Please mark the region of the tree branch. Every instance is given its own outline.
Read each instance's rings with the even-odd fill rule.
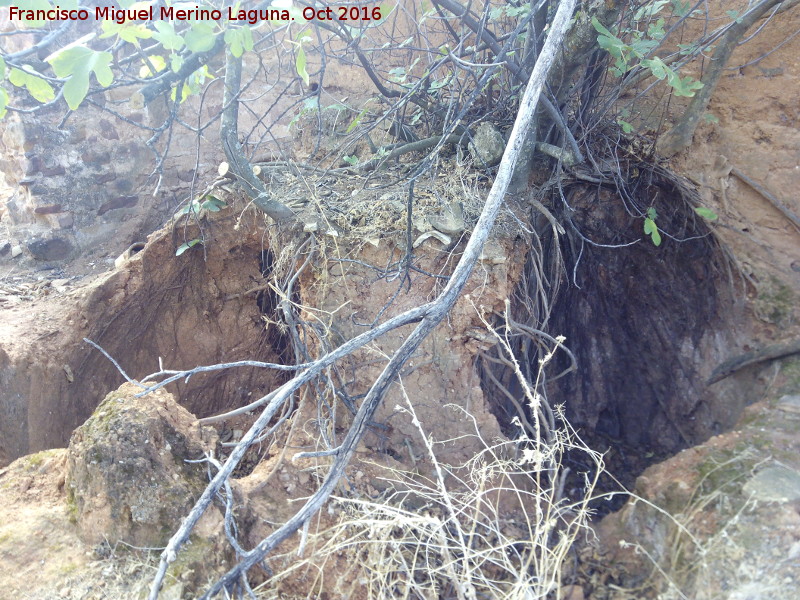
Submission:
[[[434,0],[434,4],[438,5],[462,19],[465,25],[475,33],[480,34],[482,42],[483,40],[496,56],[502,53],[502,49],[495,36],[485,28],[481,28],[479,23],[469,15],[467,9],[453,0]],[[569,129],[563,115],[547,97],[543,96],[541,100],[544,108],[563,135],[576,159],[580,162],[584,160],[583,156],[572,133]],[[526,70],[510,58],[505,58],[505,64],[508,69],[521,84],[529,81],[529,75]]]
[[[171,89],[172,85],[185,79],[205,64],[222,51],[225,45],[224,37],[219,34],[212,48],[205,52],[194,53],[186,58],[178,71],[174,72],[170,69],[165,70],[164,74],[153,81],[141,89],[140,92],[143,96],[144,104],[147,105],[160,95]]]
[[[294,219],[294,213],[289,207],[278,201],[271,198],[263,182],[255,175],[251,164],[242,151],[238,138],[238,96],[241,86],[242,58],[233,56],[231,52],[227,50],[226,55],[225,88],[223,102],[224,107],[221,122],[221,138],[224,151],[232,172],[256,206],[276,221],[286,221]]]
[[[704,115],[721,76],[733,52],[744,35],[766,12],[782,3],[780,10],[786,10],[798,4],[800,0],[762,0],[733,23],[718,45],[711,58],[711,65],[702,78],[703,87],[698,90],[678,123],[668,132],[659,139],[657,146],[662,155],[669,157],[674,155],[691,145],[694,133],[701,118]]]
[[[760,363],[785,357],[800,353],[800,340],[795,340],[787,343],[771,345],[755,350],[746,353],[725,361],[714,369],[706,384],[711,385],[728,377],[734,373],[746,367]]]
[[[400,347],[371,388],[363,402],[327,476],[321,487],[291,519],[260,543],[238,564],[221,578],[202,598],[210,598],[237,581],[250,568],[264,559],[271,550],[302,527],[324,503],[337,484],[366,429],[367,425],[389,387],[394,381],[405,362],[446,315],[459,297],[488,237],[501,206],[528,129],[533,121],[540,95],[577,0],[564,0],[560,4],[551,27],[551,32],[535,66],[521,103],[520,109],[494,183],[489,193],[482,213],[462,256],[445,288],[434,302],[425,306],[421,322]]]

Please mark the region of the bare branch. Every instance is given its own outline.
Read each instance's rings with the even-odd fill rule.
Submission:
[[[703,87],[696,92],[692,100],[678,123],[658,141],[658,149],[664,156],[672,156],[685,149],[691,144],[694,133],[701,118],[704,115],[721,76],[732,54],[747,31],[771,9],[781,4],[780,10],[785,10],[800,4],[800,0],[762,0],[733,23],[722,38],[711,59],[711,65],[702,78]]]
[[[567,28],[577,0],[566,0],[560,4],[551,27],[551,32],[536,64],[522,100],[521,106],[495,180],[478,223],[450,280],[436,300],[425,307],[421,322],[400,347],[373,385],[363,402],[327,476],[321,487],[291,519],[264,540],[210,589],[202,598],[210,598],[239,579],[242,573],[263,560],[272,549],[299,529],[325,502],[343,474],[374,412],[406,361],[449,311],[460,295],[489,235],[506,193],[517,160],[522,149],[525,135],[532,122],[542,89],[558,48]],[[159,590],[154,581],[151,597]],[[173,546],[172,539],[161,562]],[[251,437],[252,429],[246,436]]]
[[[221,126],[221,136],[225,153],[232,171],[244,188],[246,193],[251,197],[255,205],[276,221],[286,221],[294,219],[294,212],[286,205],[270,197],[265,185],[254,173],[251,164],[242,151],[238,138],[238,96],[241,84],[242,58],[236,57],[228,50],[226,54],[225,89],[223,102],[225,107],[223,111]]]

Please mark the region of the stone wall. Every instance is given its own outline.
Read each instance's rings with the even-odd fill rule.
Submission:
[[[23,260],[61,261],[83,255],[118,253],[156,228],[187,195],[195,173],[200,186],[216,168],[220,153],[204,152],[197,165],[195,135],[184,128],[175,128],[163,170],[162,184],[154,196],[158,178],[152,175],[158,160],[145,142],[153,133],[136,125],[156,128],[162,120],[151,110],[128,114],[129,123],[96,107],[81,108],[80,118],[74,117],[59,127],[60,115],[7,115],[0,141],[0,170],[5,181],[0,184],[0,202],[6,204],[0,215],[7,226],[0,236],[0,251],[5,248],[6,259],[10,249]],[[156,146],[163,150],[163,143]]]

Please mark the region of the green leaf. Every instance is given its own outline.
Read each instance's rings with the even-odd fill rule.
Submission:
[[[201,208],[209,211],[210,212],[219,212],[222,208],[226,208],[228,206],[227,203],[222,200],[210,195],[207,195],[205,201],[201,204]]]
[[[173,72],[177,73],[183,65],[184,60],[182,56],[174,52],[170,57],[170,67]]]
[[[690,77],[681,78],[676,72],[663,62],[659,57],[641,61],[641,65],[649,69],[655,77],[661,80],[666,79],[667,84],[671,86],[676,96],[680,96],[693,97],[696,90],[702,88],[704,84]]]
[[[350,156],[346,155],[342,157],[343,161],[353,166],[356,166],[359,162],[359,160],[357,156]]]
[[[651,237],[652,243],[657,247],[661,245],[662,239],[660,234],[657,228],[652,232]]]
[[[229,46],[232,54],[238,58],[246,51],[252,51],[254,46],[251,29],[246,26],[235,29],[228,29],[225,33],[224,39]]]
[[[621,119],[617,119],[617,123],[621,126],[622,129],[625,134],[629,134],[635,131],[635,130],[634,126],[630,123]]]
[[[684,17],[690,12],[692,4],[690,0],[682,1],[684,0],[672,0],[672,8],[674,16],[680,17]]]
[[[607,37],[612,38],[616,37],[606,28],[599,21],[596,17],[592,17],[592,24],[596,31]]]
[[[644,67],[649,69],[653,75],[653,76],[662,81],[667,75],[667,71],[669,68],[660,58],[656,57],[652,59],[642,60],[640,64]]]
[[[196,213],[198,210],[198,204],[197,200],[190,200],[187,204],[183,206],[175,213],[175,217],[179,217],[184,216],[191,213]]]
[[[39,102],[44,103],[52,101],[55,97],[55,93],[51,85],[36,72],[32,67],[24,64],[25,70],[13,68],[9,74],[9,81],[17,87],[25,87],[30,94]]]
[[[726,15],[730,17],[730,18],[738,23],[742,22],[741,21],[741,17],[739,11],[735,10],[728,10],[727,12],[726,10]]]
[[[114,77],[109,65],[113,58],[111,53],[95,51],[83,46],[79,46],[67,49],[52,56],[49,61],[54,71],[58,77],[68,78],[63,88],[64,97],[71,110],[76,110],[88,93],[90,75],[93,71],[96,79],[101,86],[106,87],[112,83]]]
[[[665,20],[663,18],[659,18],[655,23],[651,23],[648,27],[648,36],[651,37],[657,45],[661,39],[662,40],[666,33],[664,29],[665,24]]]
[[[365,106],[360,112],[353,120],[348,126],[345,133],[348,134],[352,132],[356,127],[358,127],[363,117],[367,112],[368,109]]]
[[[144,23],[133,23],[127,22],[120,24],[111,20],[104,20],[101,27],[103,31],[101,38],[106,38],[116,36],[124,41],[131,43],[138,47],[139,46],[138,39],[149,39],[153,37],[153,33]]]
[[[647,211],[647,217],[652,220],[655,221],[657,218],[657,212],[655,208],[654,207],[650,207]]]
[[[184,41],[189,50],[193,52],[205,52],[209,50],[213,47],[216,40],[214,33],[214,26],[206,22],[194,22],[190,30],[185,35]]]
[[[388,71],[391,81],[398,83],[405,83],[407,75],[405,67],[395,67]]]
[[[662,239],[657,226],[653,218],[648,216],[644,221],[644,231],[645,235],[650,235],[652,242],[655,246],[660,246]],[[652,208],[647,211],[649,215],[651,210],[654,211]]]
[[[295,64],[297,73],[302,79],[305,85],[308,86],[309,84],[309,75],[306,69],[307,60],[305,52],[302,46],[298,46],[296,54],[296,62]]]
[[[27,74],[23,71],[13,67],[9,74],[9,81],[17,87],[23,87],[27,79]]]
[[[655,0],[646,4],[635,13],[633,19],[635,21],[640,21],[644,19],[653,17],[656,14],[661,11],[664,6],[669,3],[669,0]]]
[[[176,33],[173,24],[168,21],[155,21],[153,25],[157,31],[152,34],[152,37],[159,42],[160,42],[164,49],[176,51],[182,49],[184,45],[184,41],[182,37]]]
[[[4,88],[0,88],[0,120],[6,115],[7,111],[6,107],[8,103],[9,99],[8,94]]]
[[[695,207],[694,210],[698,215],[707,220],[713,221],[718,219],[718,215],[713,211],[705,207]]]
[[[193,247],[198,244],[203,244],[202,240],[198,238],[189,241],[182,244],[176,251],[176,256],[180,256],[189,249]]]

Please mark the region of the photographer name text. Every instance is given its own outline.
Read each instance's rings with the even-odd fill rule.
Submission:
[[[220,21],[241,22],[254,25],[264,21],[285,22],[296,20],[295,15],[307,21],[379,21],[382,17],[380,7],[352,6],[305,7],[302,11],[293,12],[286,9],[235,9],[229,6],[226,10],[199,8],[187,9],[161,6],[157,9],[153,6],[135,9],[123,9],[112,6],[96,7],[92,10],[83,8],[75,9],[65,9],[58,6],[51,9],[27,9],[16,6],[9,6],[9,20],[30,21],[72,21],[103,20],[112,21],[120,25],[136,21]]]

